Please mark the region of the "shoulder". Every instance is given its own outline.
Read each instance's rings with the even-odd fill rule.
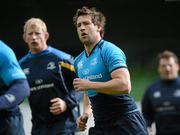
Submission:
[[[49,47],[49,48],[53,54],[57,56],[61,59],[63,59],[68,60],[73,58],[73,56],[72,55],[65,52],[52,47]]]
[[[105,50],[110,49],[117,49],[122,51],[119,46],[119,45],[113,43],[106,40],[102,40],[101,42],[103,43],[100,43],[100,47]]]
[[[9,46],[4,43],[5,42],[0,41],[0,47],[1,45],[0,54],[1,63],[5,63],[3,64],[8,63],[12,61],[16,62],[17,60],[14,52]]]
[[[0,52],[0,56],[3,57],[7,57],[11,54],[15,55],[14,54],[14,53],[12,49],[2,41],[0,39],[0,48],[1,46]]]
[[[29,53],[24,56],[19,60],[19,64],[21,64],[28,60]]]
[[[177,81],[179,85],[180,83],[180,77],[178,75]]]
[[[102,50],[102,52],[106,54],[110,54],[117,53],[123,55],[121,56],[125,56],[125,55],[122,49],[120,49],[119,45],[115,45],[114,43],[104,40],[100,41],[102,42],[99,46]]]
[[[156,90],[156,88],[160,86],[162,83],[160,79],[158,79],[154,81],[148,86],[147,91],[153,92],[152,91]]]

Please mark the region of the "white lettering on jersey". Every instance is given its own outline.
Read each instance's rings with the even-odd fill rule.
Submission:
[[[6,94],[5,96],[7,100],[11,103],[13,103],[15,100],[16,99],[14,95],[10,94]]]
[[[98,79],[102,78],[102,74],[101,73],[96,75],[91,75],[84,77],[85,79],[92,80]]]
[[[54,83],[49,83],[51,84],[45,84],[34,87],[30,88],[31,91],[35,91],[42,90],[42,89],[54,87]]]

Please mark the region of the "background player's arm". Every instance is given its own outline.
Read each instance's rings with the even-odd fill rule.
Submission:
[[[142,99],[141,104],[142,113],[145,119],[147,127],[147,129],[150,135],[151,135],[155,132],[155,128],[154,130],[152,123],[154,122],[154,113],[150,99],[150,95],[149,97],[150,93],[149,92],[150,88],[148,88],[147,90],[146,88],[144,95]]]
[[[5,86],[4,89],[1,89],[1,92],[4,91],[1,95],[0,98],[0,110],[5,109],[7,109],[15,106],[21,103],[25,98],[27,96],[30,94],[30,89],[28,83],[24,74],[21,68],[20,67],[16,57],[12,49],[7,46],[6,45],[5,43],[1,42],[0,43],[3,47],[3,50],[5,51],[1,51],[0,56],[1,60],[0,61],[0,77],[1,83]]]
[[[71,57],[70,59],[62,61],[60,61],[60,75],[64,88],[66,94],[62,100],[60,97],[57,97],[53,99],[50,101],[52,104],[50,108],[50,112],[54,114],[54,115],[58,115],[68,110],[69,109],[71,110],[79,106],[79,103],[82,98],[82,93],[78,93],[74,91],[74,88],[72,84],[73,80],[75,77],[75,75],[73,63],[73,58]]]
[[[24,100],[26,96],[29,96],[30,92],[28,83],[26,79],[21,79],[23,80],[17,80],[13,81],[6,93],[0,96],[0,110],[5,109],[7,109],[15,106],[19,104]]]

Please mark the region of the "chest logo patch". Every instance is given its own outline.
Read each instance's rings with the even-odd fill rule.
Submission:
[[[96,65],[97,63],[97,58],[94,58],[91,63],[91,65]]]
[[[82,69],[83,65],[83,61],[80,61],[80,63],[79,61],[77,65],[78,69]]]
[[[29,68],[25,68],[24,70],[23,68],[23,72],[27,75],[30,73],[30,69]]]
[[[180,89],[176,89],[178,90],[175,90],[173,94],[175,98],[176,97],[180,97]]]
[[[36,79],[35,81],[35,85],[36,83],[38,85],[43,83],[43,79]]]
[[[153,93],[153,97],[156,98],[162,97],[161,96],[161,92],[159,91],[157,91]]]
[[[55,63],[53,62],[49,62],[47,65],[47,70],[52,70],[56,68]]]
[[[89,69],[84,69],[83,71],[82,69],[82,74],[85,75],[89,74],[90,70],[89,72]]]

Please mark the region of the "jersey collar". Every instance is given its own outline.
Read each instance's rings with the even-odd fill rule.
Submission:
[[[44,55],[45,55],[51,52],[52,49],[51,46],[47,46],[49,47],[47,49],[35,54],[32,54],[29,50],[29,57],[34,58],[34,57],[38,57]]]
[[[92,54],[96,47],[102,44],[104,40],[102,38],[94,47],[90,53],[89,56],[87,54],[85,50],[85,54],[87,58],[88,57]]]

